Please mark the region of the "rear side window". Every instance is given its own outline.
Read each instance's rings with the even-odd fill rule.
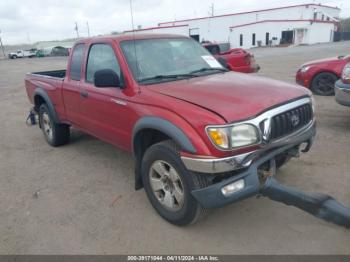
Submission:
[[[92,83],[94,82],[94,75],[96,71],[107,69],[113,70],[121,79],[121,72],[119,64],[114,52],[113,48],[109,45],[105,44],[95,44],[90,48],[89,55],[87,64],[86,75],[86,81]]]
[[[84,51],[84,44],[79,44],[77,45],[76,45],[73,51],[70,69],[70,76],[72,80],[74,80],[79,81],[81,77],[81,73],[82,63]]]

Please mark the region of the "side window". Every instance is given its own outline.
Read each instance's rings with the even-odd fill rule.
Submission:
[[[90,48],[89,55],[87,64],[86,75],[86,81],[92,83],[94,82],[94,75],[96,71],[101,70],[108,69],[113,70],[121,79],[121,72],[119,64],[114,52],[113,48],[110,45],[106,44],[95,44]]]
[[[70,69],[70,76],[72,80],[80,81],[81,75],[82,62],[83,58],[84,50],[84,44],[80,44],[76,45],[73,51]]]

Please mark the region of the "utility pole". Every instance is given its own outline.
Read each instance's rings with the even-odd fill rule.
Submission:
[[[88,37],[90,37],[90,30],[88,20],[86,24],[87,25],[87,29]]]
[[[78,39],[79,37],[79,33],[78,26],[77,22],[75,22],[75,26],[74,30],[76,31],[77,37]]]
[[[27,32],[27,38],[28,44],[31,44],[31,40],[29,32]]]
[[[214,3],[212,3],[210,7],[210,13],[213,18],[214,15]]]
[[[4,57],[6,57],[3,45],[1,35],[1,29],[0,31],[0,43],[2,51]]]

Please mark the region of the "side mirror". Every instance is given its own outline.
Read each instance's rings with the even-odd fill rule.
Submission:
[[[94,84],[95,86],[100,88],[109,87],[119,87],[120,85],[120,81],[119,77],[113,70],[109,69],[102,69],[104,70],[99,70],[94,73]]]

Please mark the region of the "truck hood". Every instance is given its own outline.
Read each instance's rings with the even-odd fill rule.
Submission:
[[[266,110],[277,105],[285,103],[290,100],[311,94],[308,90],[302,87],[266,78],[239,73],[231,72],[223,73],[183,80],[152,85],[148,85],[146,88],[154,92],[185,101],[209,110],[219,115],[228,122],[243,120],[253,117]]]

